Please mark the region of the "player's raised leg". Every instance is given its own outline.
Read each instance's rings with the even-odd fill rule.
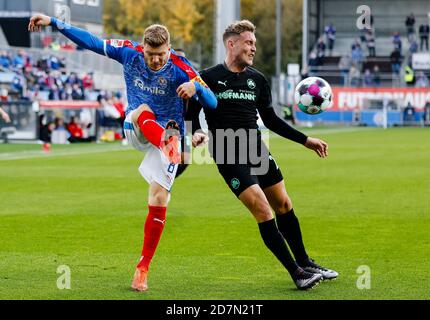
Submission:
[[[309,258],[304,245],[299,221],[294,212],[292,202],[286,191],[284,181],[282,181],[272,186],[264,189],[264,193],[276,214],[277,225],[280,231],[286,240],[299,266],[303,268],[305,271],[322,274],[323,278],[329,280],[337,278],[338,274],[336,271],[328,269],[317,264],[313,259]]]
[[[147,216],[144,228],[144,242],[140,261],[136,268],[132,285],[133,290],[144,291],[148,290],[147,279],[149,267],[161,237],[165,224],[167,207],[169,192],[157,183],[153,182],[150,186],[149,191],[149,212]]]
[[[267,247],[276,257],[289,272],[298,289],[305,290],[310,289],[317,285],[321,280],[321,275],[313,273],[308,273],[298,266],[292,257],[290,253],[283,237],[278,229],[269,204],[260,186],[255,184],[248,188],[239,195],[239,198],[246,207],[250,210],[257,222],[262,239]]]
[[[174,121],[170,121],[165,129],[156,122],[156,117],[151,108],[148,105],[144,104],[133,112],[132,117],[133,124],[140,129],[142,133],[149,142],[156,147],[161,149],[170,162],[176,164],[181,162],[181,155],[179,151],[180,136],[179,132],[179,128]]]

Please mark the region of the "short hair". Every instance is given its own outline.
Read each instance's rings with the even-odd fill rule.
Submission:
[[[165,26],[157,24],[153,24],[146,29],[144,33],[144,38],[143,43],[155,48],[157,48],[165,44],[170,44],[170,34],[168,30]]]
[[[240,20],[242,21],[237,21],[229,25],[225,30],[223,36],[223,42],[226,42],[226,40],[233,36],[237,35],[237,36],[245,32],[250,32],[255,33],[256,31],[256,27],[253,23],[248,20]]]

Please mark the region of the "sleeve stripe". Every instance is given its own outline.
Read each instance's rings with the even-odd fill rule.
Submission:
[[[105,56],[108,56],[107,51],[107,40],[104,40],[103,43],[103,48]]]

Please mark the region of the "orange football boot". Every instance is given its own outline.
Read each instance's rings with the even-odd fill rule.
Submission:
[[[132,284],[132,289],[139,292],[143,292],[148,290],[147,279],[148,272],[146,269],[142,268],[136,268]]]

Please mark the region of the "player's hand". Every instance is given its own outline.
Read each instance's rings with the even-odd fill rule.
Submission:
[[[49,25],[51,21],[51,17],[41,14],[36,14],[31,17],[28,27],[28,30],[31,32],[40,32],[43,26],[49,26]]]
[[[178,87],[177,92],[179,97],[186,100],[191,98],[192,97],[196,94],[196,87],[194,83],[192,82],[187,82]]]
[[[209,140],[209,136],[204,133],[200,132],[196,132],[193,136],[192,140],[192,144],[194,148],[199,147],[201,147],[207,144]]]
[[[315,151],[318,155],[319,157],[324,158],[328,156],[328,144],[322,140],[314,138],[308,137],[307,142],[306,140],[305,147]]]
[[[11,121],[10,117],[9,116],[6,112],[2,112],[1,114],[2,118],[6,123],[10,123]]]

